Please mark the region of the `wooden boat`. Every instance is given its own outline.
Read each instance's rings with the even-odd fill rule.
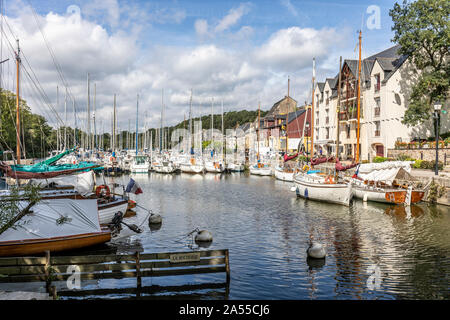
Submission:
[[[290,168],[282,168],[278,166],[277,166],[274,171],[275,178],[279,180],[291,182],[293,181],[293,177],[295,172],[295,170]]]
[[[82,234],[70,236],[49,238],[45,239],[35,239],[0,242],[0,256],[24,256],[42,253],[46,251],[55,252],[77,249],[105,243],[111,240],[111,231],[105,228],[101,232]]]
[[[294,175],[293,179],[296,189],[296,193],[298,197],[319,201],[339,204],[349,206],[351,200],[353,195],[352,190],[352,183],[336,183],[331,176],[320,175],[316,173],[299,172]]]
[[[425,192],[421,190],[417,190],[405,188],[396,188],[380,183],[364,181],[357,179],[353,178],[352,180],[354,197],[361,199],[365,201],[371,201],[392,204],[412,204],[420,202],[423,198],[425,194]]]
[[[18,202],[21,216],[17,221],[12,222],[11,226],[0,234],[0,256],[8,256],[38,254],[47,251],[58,251],[71,250],[104,243],[111,240],[111,230],[100,226],[96,199],[81,200],[65,199],[45,199],[30,207],[29,201],[22,201]],[[24,211],[29,209],[28,214]]]
[[[250,172],[250,174],[254,175],[265,176],[271,176],[272,174],[272,169],[267,165],[261,163],[257,163],[249,168]]]

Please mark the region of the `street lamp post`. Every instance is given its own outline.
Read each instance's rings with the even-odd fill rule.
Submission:
[[[439,113],[441,109],[442,106],[439,101],[436,101],[434,105],[434,109],[435,127],[435,131],[436,147],[436,151],[435,170],[435,174],[437,177],[438,173],[438,155],[439,135]]]

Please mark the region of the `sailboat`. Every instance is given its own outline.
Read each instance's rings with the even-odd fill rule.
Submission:
[[[203,159],[196,159],[193,144],[194,146],[192,135],[192,89],[191,91],[190,101],[189,118],[189,138],[188,136],[189,142],[190,154],[180,163],[179,167],[181,172],[186,173],[204,173],[204,168]]]
[[[293,180],[293,176],[296,171],[294,168],[288,165],[288,161],[294,159],[293,157],[288,157],[288,129],[287,131],[289,116],[288,118],[289,113],[286,116],[286,122],[284,127],[285,135],[285,155],[284,160],[282,165],[277,165],[274,170],[274,175],[276,179],[284,181],[292,182]],[[289,98],[290,79],[288,77],[288,93],[287,97]]]
[[[160,145],[159,155],[158,156],[155,161],[152,162],[152,168],[155,172],[160,173],[166,173],[168,174],[173,173],[177,171],[177,167],[176,166],[170,159],[169,155],[162,150],[162,146]],[[164,92],[163,90],[162,97],[162,101],[161,122],[161,132],[163,128],[164,104]],[[160,134],[160,142],[162,137]]]
[[[306,165],[299,172],[294,175],[294,183],[297,196],[307,199],[315,200],[339,204],[349,206],[351,200],[353,195],[352,188],[352,184],[342,181],[336,171],[334,175],[324,173],[319,170],[312,170]],[[313,138],[314,132],[314,93],[315,71],[315,59],[313,59],[312,95],[311,116],[311,138]],[[341,56],[339,70],[338,93],[338,109],[340,105],[341,85],[341,68],[342,58]],[[311,155],[314,154],[313,140],[312,139],[311,148]],[[339,146],[338,141],[336,147],[337,154],[338,154]],[[337,128],[339,128],[339,117],[337,117]],[[313,166],[315,162],[311,159],[310,165]]]
[[[238,139],[236,134],[234,137],[234,143],[235,147],[234,149],[233,158],[231,159],[227,159],[227,163],[226,165],[227,171],[232,172],[242,172],[245,170],[245,166],[244,161],[241,160],[243,159],[238,159],[238,149],[239,151],[238,144]]]
[[[249,171],[250,169],[250,174],[264,176],[271,176],[272,174],[272,169],[268,165],[261,162],[260,155],[260,149],[259,151],[260,145],[260,139],[259,135],[260,131],[260,105],[259,103],[258,110],[258,117],[257,138],[257,163],[250,166]]]
[[[136,136],[135,145],[136,149],[134,157],[131,165],[130,168],[131,173],[144,173],[148,174],[150,168],[150,164],[146,155],[138,153],[138,133],[139,135],[138,126],[138,113],[139,99],[139,95],[137,95],[136,119]]]
[[[208,172],[213,173],[220,173],[224,172],[225,168],[223,162],[216,159],[216,155],[214,145],[214,138],[213,111],[213,102],[212,100],[211,111],[211,159],[204,161],[205,170]]]

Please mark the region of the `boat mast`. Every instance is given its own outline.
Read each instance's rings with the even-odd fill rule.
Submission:
[[[360,156],[359,152],[360,146],[359,148],[360,142],[360,97],[361,91],[360,93],[361,79],[361,45],[362,33],[360,29],[359,36],[359,54],[358,73],[358,77],[357,98],[357,134],[356,155],[356,161],[358,164]]]
[[[224,122],[223,105],[223,99],[221,103],[222,123],[222,161],[225,161],[225,151],[223,150],[226,150],[226,142],[224,134]]]
[[[89,151],[90,149],[90,134],[91,136],[90,127],[90,89],[89,76],[89,72],[87,75],[87,132],[87,145],[86,147]]]
[[[115,126],[116,122],[116,94],[114,94],[113,111],[113,117],[112,122],[113,120],[112,129],[113,129],[112,136],[112,150],[113,156],[115,155],[116,141],[116,130]]]
[[[20,102],[19,93],[20,95],[19,86],[20,88],[19,83],[20,61],[21,63],[20,56],[20,52],[19,41],[17,38],[16,66],[16,82],[17,80],[16,87],[16,150],[17,164],[20,164],[21,155],[21,151],[20,149],[21,145],[20,140]]]
[[[311,156],[311,161],[314,155],[314,94],[315,74],[315,58],[313,58],[313,67],[312,86],[312,95],[311,114],[311,130],[310,132],[311,148],[310,152]]]
[[[96,83],[94,83],[94,92],[93,109],[93,117],[94,133],[92,141],[93,150],[97,148],[97,140],[96,123],[95,115],[96,107]]]
[[[73,105],[74,121],[74,147],[76,147],[76,129],[77,125],[76,120],[75,105],[75,102],[73,97],[72,102],[73,100]]]
[[[214,150],[214,140],[213,123],[213,108],[214,98],[212,98],[211,111],[211,144],[213,152],[213,162],[215,157]]]
[[[65,95],[65,115],[64,132],[64,150],[68,149],[67,148],[67,88],[66,86]]]
[[[258,121],[257,138],[257,159],[259,163],[259,140],[260,124],[260,103],[259,101],[258,108]]]
[[[288,126],[288,120],[289,108],[286,113],[285,128],[285,153],[287,156],[288,152],[288,130],[287,132]],[[288,89],[287,96],[289,100],[290,88],[290,79],[288,75]],[[294,111],[295,113],[295,110]]]
[[[193,141],[192,140],[192,107],[192,88],[191,90],[190,102],[189,113],[189,148],[188,152],[190,153],[190,149],[192,146]]]
[[[138,106],[139,98],[139,94],[137,94],[137,99],[136,116],[136,139],[135,137],[136,145],[136,156],[138,153]]]
[[[336,157],[339,161],[339,154],[340,132],[340,121],[339,117],[340,113],[341,93],[341,76],[342,60],[342,56],[340,56],[339,70],[338,85],[338,93],[336,113],[337,115],[337,128],[336,147]]]
[[[337,117],[337,124],[336,149],[336,159],[339,160],[339,156],[340,154],[339,150],[340,130],[340,118],[339,120],[340,113],[341,93],[341,76],[342,60],[342,56],[340,56],[339,70],[338,85],[338,93],[336,113]],[[337,183],[338,179],[338,173],[339,172],[335,171],[335,180]]]
[[[162,107],[161,111],[160,128],[159,136],[160,144],[160,154],[162,153],[163,145],[163,121],[164,103],[163,101],[164,97],[164,89],[162,89]]]

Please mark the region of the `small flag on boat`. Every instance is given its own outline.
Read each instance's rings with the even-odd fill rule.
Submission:
[[[137,195],[138,194],[143,193],[142,189],[141,188],[137,182],[135,182],[131,177],[130,180],[127,186],[126,191],[127,193],[131,192]]]

